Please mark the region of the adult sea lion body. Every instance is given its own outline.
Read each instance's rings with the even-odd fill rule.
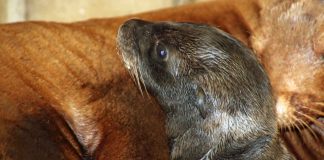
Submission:
[[[163,117],[154,101],[143,99],[124,70],[115,50],[114,39],[112,30],[104,30],[106,25],[97,25],[93,27],[84,27],[85,24],[95,24],[91,22],[78,24],[67,24],[37,22],[0,25],[0,35],[1,39],[0,52],[0,159],[29,159],[33,160],[40,159],[54,160],[63,159],[133,159],[137,158],[144,159],[167,159],[167,148],[164,136]],[[109,26],[113,28],[111,21]]]
[[[270,83],[266,74],[254,55],[250,50],[241,43],[221,30],[209,26],[187,23],[161,22],[154,23],[140,20],[129,20],[120,27],[118,34],[118,44],[125,64],[137,81],[142,83],[158,100],[167,116],[166,126],[171,148],[171,159],[195,160],[200,159],[208,160],[217,159],[259,159],[280,160],[294,159],[280,142],[277,130],[277,123]]]

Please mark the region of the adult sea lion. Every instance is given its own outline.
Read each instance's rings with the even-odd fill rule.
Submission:
[[[171,159],[195,160],[200,159],[247,159],[264,159],[283,160],[294,159],[287,150],[280,142],[277,125],[276,116],[269,79],[253,53],[245,46],[237,40],[219,29],[205,25],[188,23],[162,22],[153,22],[138,20],[129,20],[120,27],[118,34],[118,43],[125,65],[138,82],[142,83],[144,87],[155,96],[161,105],[167,116],[166,123],[167,133],[170,143]]]

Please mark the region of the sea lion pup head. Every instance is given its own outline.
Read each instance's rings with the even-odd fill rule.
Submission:
[[[228,159],[243,158],[254,158],[271,157],[275,158],[285,157],[285,149],[281,149],[276,135],[277,130],[273,99],[268,78],[262,67],[251,51],[238,41],[219,29],[201,24],[164,22],[155,23],[139,20],[129,20],[122,25],[118,32],[118,43],[125,65],[138,83],[141,82],[146,89],[157,98],[167,115],[167,131],[171,142],[171,159],[194,159],[215,157]]]

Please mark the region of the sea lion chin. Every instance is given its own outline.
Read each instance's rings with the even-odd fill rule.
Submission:
[[[167,116],[167,134],[170,141],[171,159],[294,159],[280,141],[278,134],[276,116],[270,82],[262,66],[251,51],[240,42],[226,33],[216,28],[201,24],[165,22],[151,22],[139,20],[129,20],[120,27],[118,34],[118,43],[125,65],[140,87],[146,89],[157,98]]]

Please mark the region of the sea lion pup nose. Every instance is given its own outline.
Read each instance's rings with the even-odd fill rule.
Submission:
[[[201,24],[166,22],[148,22],[140,20],[129,20],[122,25],[118,32],[118,43],[125,65],[138,84],[141,90],[146,90],[156,97],[167,115],[166,126],[171,149],[171,159],[195,160],[200,159],[279,159],[294,159],[280,142],[278,135],[274,102],[268,78],[263,68],[250,50],[237,40],[219,29]]]

